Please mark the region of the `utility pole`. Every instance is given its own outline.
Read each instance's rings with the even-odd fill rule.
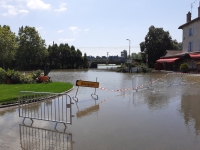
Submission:
[[[129,67],[129,74],[130,72],[130,62],[131,64],[130,60],[131,62],[130,55],[130,49],[131,41],[129,39],[125,39],[129,41],[129,61],[128,59]]]

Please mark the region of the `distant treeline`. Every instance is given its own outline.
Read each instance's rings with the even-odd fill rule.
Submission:
[[[48,68],[53,69],[65,69],[84,68],[88,68],[88,61],[86,53],[82,57],[82,52],[78,49],[76,50],[74,46],[70,46],[66,43],[49,45],[50,46],[46,47],[45,40],[42,39],[37,30],[33,27],[25,26],[24,28],[23,26],[19,28],[18,35],[11,31],[9,26],[6,25],[2,26],[0,24],[0,67],[6,69],[11,68],[9,69],[22,70],[32,70]]]

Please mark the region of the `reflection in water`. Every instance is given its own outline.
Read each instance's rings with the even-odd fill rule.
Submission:
[[[63,132],[59,132],[54,130],[50,130],[28,126],[22,125],[20,123],[19,127],[20,135],[20,144],[22,149],[25,150],[34,150],[36,149],[40,150],[44,149],[53,150],[72,150],[73,148],[72,134],[65,133],[65,131]]]
[[[100,107],[99,108],[99,104],[92,106],[85,109],[77,112],[76,114],[77,118],[81,118],[85,116],[92,114],[90,113],[98,112]]]
[[[196,134],[199,135],[200,135],[200,100],[199,95],[184,95],[182,96],[181,105],[181,112],[183,113],[185,121],[185,125],[186,123],[188,126],[189,122],[190,122],[194,120],[194,127],[196,131]]]
[[[154,94],[156,93],[152,94],[152,93],[148,95],[148,98],[147,103],[149,108],[152,109],[162,109],[162,108],[167,106],[169,102],[169,100],[167,96],[167,94],[163,93],[158,93]]]
[[[0,116],[3,116],[7,113],[12,113],[16,111],[16,106],[12,106],[14,107],[1,108],[0,109]]]

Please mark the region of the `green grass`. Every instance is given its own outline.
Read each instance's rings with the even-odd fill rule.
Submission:
[[[58,82],[53,82],[49,83],[45,83],[29,84],[0,84],[0,103],[8,102],[13,101],[17,101],[18,99],[18,93],[21,91],[29,91],[42,92],[46,92],[59,93],[64,92],[72,88],[74,86],[70,83]]]

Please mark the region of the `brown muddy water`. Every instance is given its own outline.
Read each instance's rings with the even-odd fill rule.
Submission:
[[[46,121],[34,120],[32,126],[30,119],[26,119],[24,125],[22,122],[23,118],[19,117],[18,107],[3,109],[0,110],[0,150],[20,150],[24,149],[37,150],[41,149],[54,150],[58,149],[77,150],[167,150],[200,150],[200,75],[196,74],[172,74],[162,73],[140,74],[119,73],[100,70],[63,70],[61,71],[51,71],[49,75],[53,81],[70,82],[75,85],[76,80],[94,81],[98,81],[101,88],[95,89],[98,96],[98,100],[94,100],[90,95],[95,92],[93,88],[80,87],[77,93],[78,103],[72,106],[72,113],[74,116],[72,120],[72,125],[67,125],[66,131],[60,122],[57,126],[57,130],[54,130],[55,123]],[[76,95],[77,87],[75,86],[74,90],[68,93],[72,98]],[[146,88],[136,91],[131,89],[139,85]],[[40,109],[36,105],[34,109]]]

